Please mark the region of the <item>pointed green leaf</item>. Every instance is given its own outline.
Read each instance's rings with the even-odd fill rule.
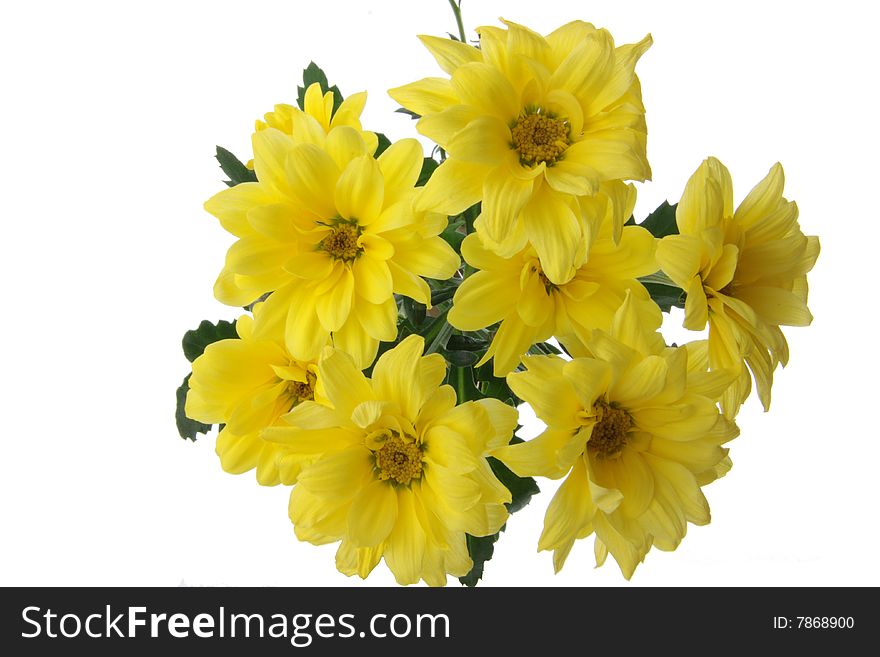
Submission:
[[[675,217],[677,204],[670,205],[666,200],[661,205],[656,208],[640,225],[648,230],[653,235],[658,238],[679,233]]]
[[[193,420],[187,417],[185,411],[186,397],[189,391],[189,381],[191,374],[188,374],[184,379],[181,385],[176,392],[176,411],[175,415],[177,428],[181,438],[187,439],[195,441],[198,433],[205,434],[211,430],[212,425]]]
[[[256,182],[257,178],[254,171],[246,167],[236,156],[226,149],[216,145],[216,157],[223,172],[228,176],[229,180],[223,182],[231,187],[244,182]]]
[[[427,157],[424,158],[421,170],[416,186],[421,186],[425,185],[433,173],[440,164],[432,158]]]
[[[219,321],[216,325],[207,320],[203,320],[197,329],[186,331],[182,341],[182,345],[185,356],[191,362],[200,356],[209,344],[225,339],[238,339],[235,327],[236,322]]]
[[[391,141],[389,139],[385,134],[376,132],[376,135],[378,139],[378,144],[374,156],[378,157],[391,145]]]

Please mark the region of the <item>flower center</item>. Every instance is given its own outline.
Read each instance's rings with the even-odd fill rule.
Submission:
[[[357,244],[360,233],[359,229],[354,225],[346,223],[340,223],[332,228],[330,234],[322,240],[319,246],[322,249],[335,259],[351,262],[361,255],[364,249]]]
[[[375,452],[376,463],[379,479],[383,481],[393,480],[402,485],[409,485],[412,479],[417,479],[421,477],[422,469],[422,450],[413,442],[407,442],[394,434],[386,440],[381,448]]]
[[[558,160],[570,143],[569,138],[569,126],[564,120],[543,114],[535,113],[521,114],[511,129],[513,145],[519,154],[521,163],[527,166],[534,166],[542,162],[552,165]]]
[[[291,381],[288,384],[288,390],[293,398],[294,402],[294,406],[303,401],[310,400],[314,400],[314,386],[315,378],[313,374],[309,373],[307,375],[307,382]]]
[[[612,458],[618,456],[626,444],[626,435],[633,425],[631,416],[623,409],[613,407],[606,402],[599,400],[592,409],[599,419],[592,429],[592,433],[587,445],[591,453],[598,458]]]

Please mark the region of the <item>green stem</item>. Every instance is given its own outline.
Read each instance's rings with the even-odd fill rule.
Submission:
[[[459,32],[461,42],[466,44],[466,38],[462,18],[460,6],[461,0],[448,0],[454,14]]]

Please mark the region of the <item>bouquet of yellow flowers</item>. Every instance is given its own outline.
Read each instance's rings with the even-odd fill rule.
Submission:
[[[458,1],[452,0],[459,37],[419,37],[444,72],[389,90],[421,135],[437,145],[428,158],[416,138],[394,142],[361,126],[366,92],[344,97],[313,62],[305,70],[296,105],[279,104],[255,124],[252,161],[245,163],[218,146],[217,159],[230,181],[204,206],[234,238],[213,290],[219,302],[245,310],[234,322],[203,323],[182,341],[193,369],[177,392],[177,424],[182,436],[192,439],[219,424],[216,448],[223,469],[236,475],[254,470],[259,484],[292,486],[288,513],[298,539],[316,544],[338,543],[336,565],[343,574],[367,577],[383,558],[399,584],[445,585],[450,574],[474,586],[510,516],[539,492],[534,478],[564,479],[547,508],[539,550],[552,550],[554,568],[561,569],[575,541],[592,536],[598,566],[611,554],[627,579],[652,548],[675,550],[691,524],[704,525],[711,519],[702,488],[731,470],[728,443],[738,435],[736,415],[754,387],[768,410],[774,370],[790,358],[781,326],[808,326],[807,277],[819,254],[819,240],[800,231],[797,205],[783,196],[784,172],[777,163],[735,208],[731,174],[712,156],[693,172],[678,203],[664,203],[640,223],[633,217],[637,182],[650,180],[645,113],[636,66],[653,39],[617,46],[609,32],[578,19],[544,36],[513,22],[479,28],[474,46],[466,40]],[[658,329],[672,307],[684,309],[684,328],[704,334],[687,344],[668,345]],[[547,428],[533,440],[518,439],[518,406],[528,403]]]

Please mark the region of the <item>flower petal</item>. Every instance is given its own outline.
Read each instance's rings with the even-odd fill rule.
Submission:
[[[355,496],[348,514],[349,539],[356,545],[360,547],[369,547],[376,546],[387,538],[394,527],[398,514],[397,494],[392,486],[385,482],[375,480],[360,490],[359,494]]]

